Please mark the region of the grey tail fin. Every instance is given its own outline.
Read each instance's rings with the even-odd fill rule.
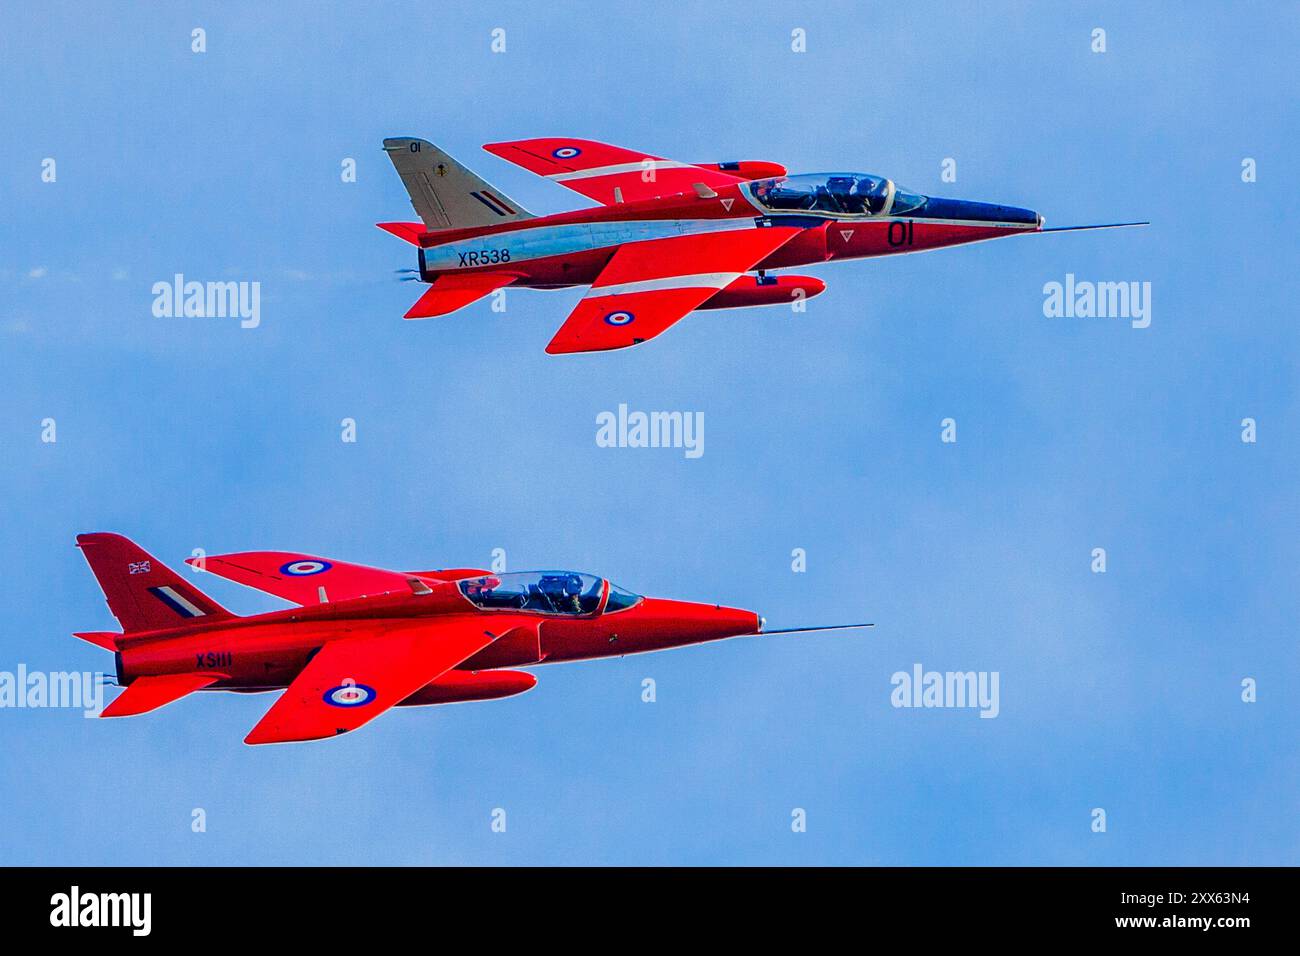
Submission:
[[[533,214],[462,165],[444,151],[425,140],[408,137],[384,139],[384,146],[407,190],[413,207],[429,231],[477,227],[535,218]]]

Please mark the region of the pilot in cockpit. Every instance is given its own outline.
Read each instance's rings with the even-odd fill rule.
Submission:
[[[582,591],[582,579],[572,575],[547,575],[542,577],[541,588],[558,614],[582,614],[582,604],[580,598]]]
[[[559,613],[582,613],[580,597],[583,582],[577,574],[542,575],[538,585],[529,589],[541,597],[539,603],[543,608]]]
[[[825,208],[832,211],[837,211],[847,214],[862,214],[866,211],[865,207],[866,203],[864,196],[856,192],[857,182],[852,176],[832,176],[828,180],[829,193],[833,198]]]

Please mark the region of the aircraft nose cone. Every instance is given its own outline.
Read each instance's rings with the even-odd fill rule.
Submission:
[[[715,609],[715,621],[718,627],[724,632],[731,635],[752,634],[761,633],[763,626],[763,618],[755,612],[747,610],[722,606]]]
[[[731,637],[761,634],[762,620],[756,612],[722,605],[679,601],[646,597],[636,608],[610,616],[611,623],[626,613],[626,624],[619,625],[621,647],[628,652],[699,643]]]

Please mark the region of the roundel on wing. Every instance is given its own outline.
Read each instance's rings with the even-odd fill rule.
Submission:
[[[340,685],[329,689],[323,695],[324,702],[332,706],[348,708],[364,705],[374,700],[376,696],[375,690],[367,685],[352,682],[345,682]]]
[[[287,563],[280,568],[280,573],[291,576],[309,576],[319,574],[329,570],[332,566],[331,562],[316,560],[300,560]]]
[[[552,156],[557,159],[571,159],[580,155],[582,151],[578,147],[567,146],[558,148],[552,151]]]
[[[619,310],[607,314],[604,318],[605,322],[613,326],[624,326],[633,322],[635,318],[634,314],[624,310]]]

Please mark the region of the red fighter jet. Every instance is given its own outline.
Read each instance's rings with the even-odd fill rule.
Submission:
[[[624,349],[657,336],[693,310],[785,304],[822,293],[826,285],[814,276],[768,276],[768,271],[838,260],[913,252],[1020,234],[1146,224],[1120,223],[1047,229],[1039,213],[1011,206],[929,197],[901,188],[888,178],[860,173],[788,175],[784,167],[771,162],[682,163],[590,140],[547,138],[489,144],[485,150],[603,204],[599,207],[537,217],[426,140],[394,137],[383,142],[422,221],[378,223],[379,227],[419,247],[419,268],[410,277],[432,285],[404,317],[418,319],[449,314],[505,286],[551,289],[585,285],[592,287],[546,347],[550,354]]]
[[[640,597],[591,574],[557,571],[494,574],[478,569],[398,572],[286,552],[249,552],[187,560],[190,565],[293,602],[301,607],[249,616],[234,615],[122,535],[95,532],[76,538],[123,631],[74,635],[115,653],[117,683],[126,688],[102,713],[105,718],[143,714],[202,689],[250,693],[286,689],[244,740],[250,745],[329,738],[359,728],[390,708],[503,698],[527,691],[537,684],[533,674],[508,668],[537,664],[619,656],[739,636],[869,627],[865,624],[767,630],[756,613],[722,606]]]

